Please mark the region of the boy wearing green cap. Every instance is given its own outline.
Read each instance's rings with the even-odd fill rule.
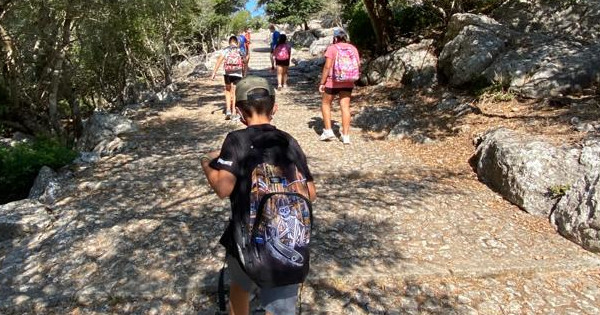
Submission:
[[[236,90],[236,109],[241,116],[240,120],[247,128],[230,132],[227,136],[220,151],[211,152],[201,157],[200,161],[209,183],[220,198],[229,197],[232,205],[231,217],[233,221],[239,220],[250,206],[251,174],[255,167],[276,152],[294,164],[305,180],[309,199],[313,202],[316,198],[316,189],[304,153],[294,138],[271,124],[271,120],[277,109],[274,89],[264,78],[249,76],[238,82]],[[230,228],[228,228],[219,242],[226,247],[227,260],[231,275],[230,298],[230,314],[249,314],[249,294],[258,287],[245,272]],[[260,296],[262,304],[268,314],[294,314],[298,291],[298,283],[279,287],[261,288]]]

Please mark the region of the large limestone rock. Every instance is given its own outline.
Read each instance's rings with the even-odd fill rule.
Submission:
[[[526,27],[518,23],[513,25],[519,27],[516,31],[511,30],[495,20],[485,16],[470,14],[456,14],[451,18],[446,35],[446,43],[439,57],[439,68],[452,86],[460,86],[477,83],[497,84],[508,87],[514,92],[524,97],[541,98],[564,95],[579,92],[600,82],[600,44],[592,42],[574,40],[569,32],[563,32],[552,27]],[[600,5],[594,5],[585,13],[600,17],[600,13],[593,10],[600,9]],[[535,8],[541,12],[554,5],[546,4],[541,8],[539,3],[529,9]],[[575,21],[565,21],[563,27],[567,30]],[[514,10],[518,5],[506,6],[507,11]],[[572,16],[584,17],[573,12],[568,13]],[[533,3],[538,1],[528,1]],[[593,37],[590,33],[589,38]]]
[[[46,189],[51,182],[56,181],[58,174],[53,170],[49,167],[43,166],[40,170],[29,193],[28,198],[36,200],[44,195]]]
[[[523,41],[530,44],[518,47],[497,58],[489,68],[484,71],[483,75],[491,82],[495,82],[510,86],[511,90],[525,97],[534,98],[543,98],[553,96],[560,96],[578,92],[600,82],[600,44],[590,45],[584,45],[574,41],[552,38],[546,36],[535,35],[523,37]]]
[[[311,45],[310,46],[309,51],[312,56],[320,56],[324,54],[327,49],[328,46],[332,44],[332,38],[330,37],[324,37],[317,40],[313,41]]]
[[[313,31],[308,30],[310,31],[297,31],[293,34],[291,38],[291,42],[295,45],[303,47],[310,47],[311,45],[317,38],[313,33]]]
[[[137,131],[137,126],[131,120],[119,115],[115,114],[96,112],[88,120],[85,124],[83,134],[78,144],[78,150],[88,152],[92,151],[104,155],[109,155],[124,148],[125,143],[122,137]]]
[[[448,29],[447,38],[452,38],[444,47],[439,57],[439,68],[446,77],[451,85],[456,86],[460,86],[478,79],[481,75],[483,71],[487,69],[500,54],[504,52],[510,39],[511,32],[506,28],[502,27],[498,22],[492,19],[471,14],[455,14],[451,19]],[[456,32],[457,36],[453,36]]]
[[[590,163],[580,159],[582,153],[581,149],[573,148],[558,148],[540,139],[520,134],[504,128],[500,128],[488,132],[481,137],[475,154],[471,161],[480,179],[489,186],[510,201],[529,213],[537,215],[548,216],[558,201],[549,191],[554,187],[562,187],[574,184],[584,169],[591,167]]]
[[[0,242],[25,236],[29,234],[39,232],[50,225],[52,218],[49,214],[45,206],[37,201],[27,199],[13,202],[4,205],[0,205]]]
[[[363,76],[362,81],[372,85],[384,82],[395,81],[416,86],[423,86],[430,85],[436,82],[437,64],[437,58],[433,53],[433,40],[424,40],[419,43],[409,45],[391,53],[377,58],[366,65],[361,72]]]
[[[600,252],[600,173],[597,169],[594,173],[583,175],[567,192],[565,196],[561,199],[551,217],[551,221],[559,233],[588,250],[595,252]]]
[[[591,43],[597,43],[600,36],[600,1],[591,0],[577,1],[521,0],[510,0],[505,3],[499,8],[493,12],[493,17],[505,24],[510,26],[514,29],[529,33],[538,32],[551,33],[580,42]]]

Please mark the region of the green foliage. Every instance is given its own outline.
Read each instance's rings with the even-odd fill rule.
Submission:
[[[473,83],[470,87],[473,94],[480,98],[484,98],[489,99],[496,102],[506,102],[511,101],[515,99],[515,94],[511,92],[506,84],[500,83],[489,85],[487,79],[483,77],[473,82],[480,82],[478,83]]]
[[[47,166],[54,169],[58,169],[70,163],[77,155],[73,150],[64,147],[58,141],[49,139],[39,139],[32,142],[20,143],[13,147],[0,147],[0,189],[3,193],[0,197],[0,204],[26,197],[38,173],[42,166]]]
[[[176,61],[195,53],[206,53],[218,48],[218,42],[226,35],[231,13],[242,8],[246,1],[240,0],[110,0],[18,0],[0,5],[0,31],[6,31],[3,35],[3,48],[0,52],[0,115],[5,114],[24,126],[33,126],[33,133],[49,134],[48,126],[53,126],[52,132],[68,136],[69,130],[60,131],[69,126],[59,123],[74,118],[72,106],[77,103],[101,107],[106,106],[117,107],[133,100],[139,90],[147,87],[157,89],[171,82],[172,69]],[[21,121],[32,117],[36,119],[35,123]],[[58,114],[51,113],[54,108]]]
[[[285,0],[264,0],[259,2],[259,4],[265,5],[265,10],[271,21],[275,23],[288,23],[294,25],[302,25],[307,23],[311,16],[320,11],[323,6],[323,0],[303,0],[299,1]]]
[[[250,26],[252,19],[250,12],[246,10],[242,10],[237,12],[232,16],[229,24],[230,26],[231,31],[235,34],[239,34],[239,33],[243,32],[246,27]]]
[[[374,42],[375,34],[368,14],[362,2],[357,2],[349,6],[345,7],[344,12],[343,19],[348,21],[347,31],[352,42],[354,44],[361,50],[370,50],[374,48]]]
[[[557,199],[563,197],[571,188],[571,186],[567,184],[562,184],[564,185],[557,185],[553,186],[548,189],[548,193],[552,199]]]
[[[423,6],[415,5],[408,5],[402,1],[396,1],[401,3],[392,6],[392,10],[394,19],[394,24],[402,35],[406,35],[418,32],[424,29],[435,25],[437,18],[435,13]]]

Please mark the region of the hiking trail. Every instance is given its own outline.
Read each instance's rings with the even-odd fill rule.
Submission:
[[[375,141],[361,136],[361,129],[351,128],[351,146],[338,141],[321,142],[317,139],[322,129],[319,94],[315,83],[296,73],[292,65],[288,89],[278,92],[274,125],[295,137],[305,152],[317,186],[310,276],[301,293],[303,314],[535,314],[596,314],[600,312],[600,257],[559,236],[545,219],[532,216],[512,205],[478,181],[466,162],[457,168],[424,163],[395,141]],[[239,122],[224,121],[222,76],[211,82],[208,76],[182,83],[183,99],[169,105],[152,105],[136,112],[134,119],[143,128],[131,140],[136,146],[74,173],[72,191],[54,207],[56,218],[52,226],[34,237],[15,239],[8,248],[0,249],[0,266],[13,266],[0,269],[0,314],[25,313],[214,314],[217,307],[215,291],[225,250],[217,243],[229,216],[229,200],[219,200],[207,185],[198,160],[202,153],[219,147],[228,132],[244,126]],[[252,44],[250,74],[264,76],[276,85],[275,73],[270,72],[269,50],[262,32]],[[339,136],[340,106],[333,104],[334,129]],[[439,152],[441,159],[453,152]]]

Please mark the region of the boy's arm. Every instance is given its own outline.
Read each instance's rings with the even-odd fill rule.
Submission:
[[[217,60],[215,67],[212,73],[211,79],[213,79],[214,80],[219,67],[221,67],[220,66],[224,59],[224,57],[222,54]]]
[[[200,163],[210,185],[218,196],[218,197],[222,199],[226,197],[230,196],[234,188],[236,181],[235,175],[225,170],[220,170],[214,169],[209,166],[211,160],[216,159],[219,155],[219,151],[214,151],[204,155],[200,159]]]
[[[308,181],[310,182],[307,182],[309,198],[310,201],[313,202],[315,201],[317,197],[316,193],[316,189],[315,185],[313,181]]]

